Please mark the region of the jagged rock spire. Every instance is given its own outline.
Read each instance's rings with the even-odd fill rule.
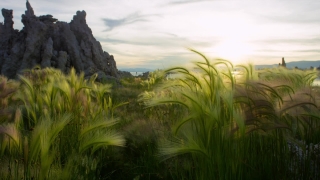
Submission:
[[[286,67],[286,63],[285,62],[284,57],[282,57],[282,64],[280,64],[284,67]]]
[[[77,10],[76,15],[73,16],[73,18],[72,22],[80,24],[84,23],[82,24],[86,24],[86,12],[84,11],[78,11]]]
[[[28,0],[27,0],[26,5],[27,11],[25,11],[25,14],[27,17],[34,16],[34,11],[30,4]]]
[[[13,12],[12,10],[4,9],[3,7],[2,12],[2,14],[4,18],[4,23],[0,29],[0,33],[10,33],[14,30],[13,27],[14,22],[13,21]]]

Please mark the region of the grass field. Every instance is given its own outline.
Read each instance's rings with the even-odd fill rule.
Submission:
[[[320,136],[319,87],[313,85],[313,81],[319,76],[317,71],[290,70],[283,68],[278,68],[255,71],[252,64],[235,66],[226,60],[210,60],[202,54],[195,51],[203,60],[195,62],[191,68],[177,67],[166,70],[151,72],[148,79],[134,78],[122,78],[119,83],[97,83],[94,76],[86,80],[83,74],[76,74],[73,69],[67,76],[55,69],[30,70],[21,75],[18,80],[9,80],[4,77],[0,77],[0,179],[174,179],[320,179]],[[177,75],[175,79],[166,77],[168,73]]]

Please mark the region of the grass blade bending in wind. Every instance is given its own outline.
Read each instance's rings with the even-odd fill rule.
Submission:
[[[153,101],[149,102],[151,105],[162,104],[167,102],[180,104],[184,104],[189,111],[188,116],[183,120],[178,122],[175,126],[174,131],[178,139],[183,139],[183,143],[169,143],[160,150],[163,155],[169,157],[181,154],[191,153],[197,162],[203,159],[208,159],[201,163],[198,172],[199,178],[202,174],[200,168],[207,172],[210,172],[210,167],[215,168],[219,168],[222,164],[224,156],[218,157],[216,154],[215,150],[220,151],[219,140],[227,138],[226,127],[230,126],[230,122],[232,122],[233,114],[232,96],[226,94],[226,90],[232,90],[234,81],[231,71],[224,73],[220,71],[218,66],[222,64],[231,69],[234,67],[225,61],[217,61],[212,64],[205,56],[198,52],[194,51],[205,59],[205,63],[200,62],[196,62],[195,66],[201,70],[196,74],[192,71],[179,67],[170,69],[165,72],[181,73],[183,78],[179,78],[175,79],[171,86],[167,87],[168,91],[173,91],[175,98],[163,97],[155,98]],[[231,89],[228,89],[223,83],[225,77],[229,79]],[[209,173],[207,177],[215,177],[217,176]],[[178,86],[181,88],[174,88]],[[226,113],[232,113],[231,115]]]
[[[9,132],[10,128],[1,123],[1,132],[9,135],[13,138],[11,148],[15,144],[20,145],[14,149],[19,149],[21,143],[20,136],[24,135],[24,140],[23,145],[24,149],[23,153],[24,157],[24,177],[27,179],[33,176],[38,179],[45,179],[51,177],[52,171],[52,167],[65,171],[71,177],[78,172],[79,164],[74,165],[74,168],[68,169],[60,169],[69,163],[73,164],[73,159],[76,155],[82,158],[88,157],[90,148],[92,153],[97,150],[110,145],[120,146],[124,146],[124,138],[112,127],[119,121],[115,119],[108,120],[110,112],[117,107],[126,103],[109,106],[108,102],[112,103],[110,97],[105,94],[110,92],[111,86],[107,84],[99,84],[93,81],[96,77],[95,75],[89,81],[85,79],[83,74],[77,75],[74,69],[67,76],[58,70],[50,69],[34,69],[29,71],[20,77],[20,89],[13,95],[21,105],[23,116],[23,121],[25,126],[17,127],[17,131],[18,135]],[[86,172],[81,172],[81,177],[87,177]],[[36,169],[32,167],[39,163]],[[5,147],[1,145],[2,150]],[[17,173],[20,170],[16,169]]]
[[[166,70],[167,73],[174,73],[179,74],[176,78],[164,83],[152,92],[143,93],[140,97],[148,107],[166,104],[179,104],[187,110],[186,117],[177,121],[173,128],[172,138],[160,148],[160,153],[166,158],[188,153],[193,157],[193,162],[197,165],[195,179],[232,179],[236,177],[241,179],[264,178],[284,178],[290,171],[286,163],[294,160],[288,158],[287,137],[293,136],[291,128],[294,121],[292,117],[298,117],[303,131],[308,131],[305,124],[312,124],[306,120],[305,112],[309,112],[311,118],[315,109],[310,107],[315,105],[313,96],[299,103],[294,103],[296,94],[303,88],[308,87],[314,78],[314,73],[290,71],[282,68],[274,70],[260,71],[256,72],[252,64],[235,66],[239,69],[238,75],[233,74],[233,66],[230,62],[223,60],[210,61],[207,57],[195,50],[191,50],[203,58],[205,62],[195,62],[192,70],[182,67],[177,67]]]

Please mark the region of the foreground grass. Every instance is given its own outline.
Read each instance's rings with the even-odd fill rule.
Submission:
[[[168,73],[180,74],[181,78],[177,78],[165,83],[154,91],[150,97],[150,92],[143,93],[141,97],[148,107],[177,104],[186,110],[187,114],[182,118],[177,120],[172,127],[172,137],[160,147],[160,153],[165,158],[176,157],[185,154],[191,155],[192,162],[195,169],[192,179],[279,179],[298,178],[305,179],[319,176],[319,156],[314,154],[310,145],[319,143],[319,112],[318,108],[319,101],[318,94],[314,92],[311,85],[316,76],[316,71],[295,71],[279,68],[278,69],[255,72],[253,66],[237,66],[241,69],[238,75],[233,74],[234,67],[230,62],[223,60],[218,60],[211,62],[203,55],[194,51],[204,58],[206,62],[195,62],[192,70],[182,67],[178,67],[167,70]],[[293,148],[299,149],[302,155],[293,152]]]
[[[19,81],[14,81],[1,77],[0,88],[1,105],[0,110],[0,163],[5,165],[0,168],[0,179],[300,179],[319,178],[320,152],[318,145],[320,141],[319,130],[319,91],[311,84],[318,74],[314,71],[303,71],[278,68],[255,72],[252,65],[234,67],[230,62],[223,60],[210,61],[203,55],[195,51],[205,60],[196,63],[191,69],[180,67],[170,69],[165,72],[159,71],[151,73],[148,79],[133,78],[121,79],[121,85],[112,86],[95,82],[95,77],[86,80],[82,75],[76,75],[73,70],[68,76],[54,69],[32,70],[21,76]],[[164,78],[166,73],[177,74],[177,78],[173,79]],[[232,70],[238,68],[237,74]]]
[[[112,106],[111,101],[104,95],[110,91],[110,86],[106,85],[99,85],[94,82],[94,78],[85,81],[83,75],[77,76],[73,69],[67,77],[57,70],[49,69],[43,70],[33,70],[20,77],[20,84],[14,94],[6,98],[16,105],[16,112],[14,116],[3,121],[1,125],[2,141],[1,140],[2,157],[9,162],[8,178],[41,179],[45,179],[57,173],[63,179],[68,179],[72,178],[77,179],[87,178],[94,175],[99,159],[99,149],[108,146],[124,146],[125,142],[124,137],[111,128],[119,121],[112,116]],[[19,164],[23,163],[23,170],[17,169],[11,166]],[[21,170],[23,174],[19,173]]]

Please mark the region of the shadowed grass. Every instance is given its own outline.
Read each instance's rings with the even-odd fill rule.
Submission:
[[[19,159],[19,157],[24,157],[24,167],[23,174],[16,173],[15,177],[22,177],[25,179],[45,179],[55,176],[54,174],[60,172],[68,179],[72,177],[84,178],[88,178],[93,175],[85,171],[78,172],[77,168],[82,165],[75,162],[75,156],[77,162],[82,159],[86,159],[98,150],[108,146],[124,146],[125,142],[124,137],[111,127],[118,123],[118,120],[113,118],[112,114],[115,108],[120,105],[113,105],[109,94],[111,90],[111,85],[104,85],[95,83],[95,76],[86,81],[83,74],[77,75],[73,69],[68,75],[63,75],[60,71],[52,69],[35,69],[25,72],[25,76],[20,76],[20,87],[13,96],[22,103],[19,105],[22,110],[22,121],[16,122],[22,126],[11,124],[1,125],[0,132],[10,138],[11,142],[11,148],[18,150],[23,149],[15,154],[12,154],[12,158]],[[5,141],[1,141],[2,155],[8,153],[3,150],[6,146]]]
[[[310,134],[314,128],[319,127],[319,122],[311,119],[307,120],[305,114],[311,114],[307,117],[319,117],[315,95],[311,91],[303,93],[304,89],[311,89],[311,85],[316,76],[316,72],[302,71],[292,71],[281,68],[273,70],[255,72],[253,65],[246,66],[242,65],[236,67],[241,70],[235,76],[233,72],[233,65],[228,61],[219,59],[212,61],[199,52],[192,50],[203,58],[205,62],[195,62],[193,69],[178,67],[168,69],[165,73],[172,73],[180,75],[161,86],[153,92],[145,92],[139,97],[149,107],[153,107],[166,104],[178,104],[187,109],[186,117],[178,121],[172,127],[173,135],[160,149],[160,155],[166,158],[188,153],[192,156],[194,162],[197,166],[194,176],[195,179],[274,179],[282,179],[297,172],[297,169],[293,170],[287,165],[298,160],[289,158],[288,142],[296,138],[297,131],[301,139],[307,140],[304,134]],[[301,102],[295,97],[299,94],[305,94]],[[300,177],[309,177],[308,173],[306,172]]]

